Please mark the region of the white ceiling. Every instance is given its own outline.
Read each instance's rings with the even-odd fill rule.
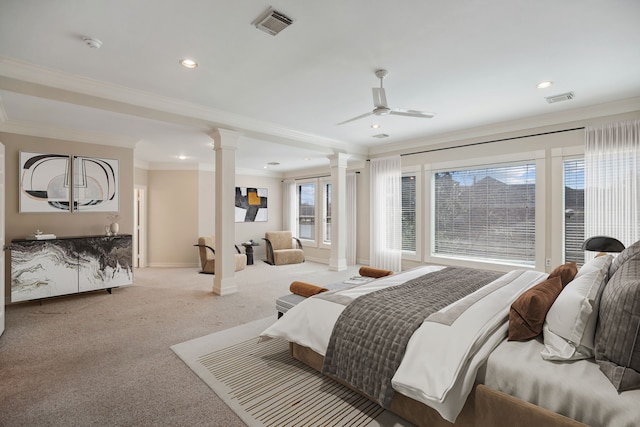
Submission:
[[[188,156],[184,163],[213,164],[210,131],[219,126],[240,132],[237,168],[260,171],[269,162],[281,162],[271,170],[278,173],[329,164],[327,156],[336,150],[351,153],[358,158],[409,144],[424,147],[445,135],[507,122],[533,123],[536,117],[552,117],[620,102],[628,109],[640,109],[640,3],[636,0],[586,0],[436,1],[328,0],[317,2],[286,0],[259,1],[185,0],[113,0],[93,3],[85,0],[1,0],[0,9],[0,130],[135,147],[135,159],[152,166],[178,162],[177,155]],[[380,84],[373,72],[380,67],[390,70],[384,84],[390,106],[435,112],[433,120],[393,116],[370,117],[340,126],[335,124],[373,109],[371,88]],[[251,22],[269,6],[292,18],[295,23],[275,37],[256,29]],[[547,103],[544,97],[574,91],[575,100],[554,104]],[[177,61],[186,56],[200,62],[196,70],[183,69]],[[99,49],[89,49],[82,40],[86,35],[103,41]],[[555,84],[549,89],[536,89],[537,82],[551,79]],[[383,140],[371,137],[379,132],[391,135]]]

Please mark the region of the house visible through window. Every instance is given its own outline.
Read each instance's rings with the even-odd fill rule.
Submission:
[[[402,177],[402,251],[416,252],[416,174],[408,174],[403,176]]]
[[[584,159],[564,160],[564,207],[565,211],[564,220],[564,252],[565,262],[575,262],[581,265],[584,263],[584,252],[582,249],[582,244],[585,239],[584,232]]]
[[[432,250],[434,255],[471,259],[500,261],[529,266],[535,265],[535,187],[536,173],[535,164],[522,164],[481,168],[468,170],[439,171],[433,175],[434,184],[433,193],[434,204],[433,223],[434,246]]]

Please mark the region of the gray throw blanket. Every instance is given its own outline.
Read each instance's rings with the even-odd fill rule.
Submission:
[[[500,277],[503,273],[466,268],[450,267],[421,276],[402,284],[370,293],[353,300],[340,315],[333,330],[324,360],[322,372],[347,382],[387,409],[390,405],[393,394],[391,380],[402,360],[408,341],[414,332],[430,314],[434,313]]]

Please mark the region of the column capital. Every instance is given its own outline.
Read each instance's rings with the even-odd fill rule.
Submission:
[[[346,168],[347,166],[347,160],[352,156],[349,154],[341,152],[338,152],[331,155],[327,156],[329,158],[330,162],[330,167],[337,167]]]
[[[240,133],[228,129],[220,128],[215,128],[208,134],[214,141],[214,148],[215,150],[223,148],[232,149],[237,149],[237,142],[241,135]]]

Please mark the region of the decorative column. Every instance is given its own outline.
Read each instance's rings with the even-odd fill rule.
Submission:
[[[330,256],[329,269],[335,271],[342,271],[347,269],[346,254],[346,241],[347,237],[346,228],[346,175],[347,161],[350,155],[343,153],[336,153],[328,157],[330,161],[332,191],[331,198],[331,251]]]
[[[235,219],[234,215],[235,199],[235,152],[240,134],[226,129],[217,128],[209,135],[214,139],[215,162],[215,270],[213,292],[221,296],[231,294],[238,291],[235,278]]]

